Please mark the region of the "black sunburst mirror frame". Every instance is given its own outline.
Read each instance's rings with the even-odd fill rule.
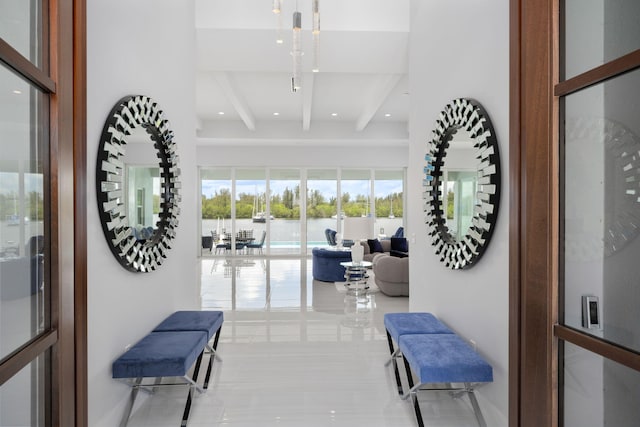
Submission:
[[[501,177],[498,144],[490,118],[479,102],[466,98],[458,98],[448,103],[441,112],[432,132],[432,139],[428,141],[424,171],[423,192],[425,219],[432,244],[444,265],[452,269],[466,269],[475,265],[482,256],[488,245],[495,227],[499,206]],[[477,190],[473,216],[467,233],[459,240],[452,236],[446,224],[446,217],[443,211],[443,169],[450,142],[460,128],[468,132],[473,141],[473,146],[476,152]]]
[[[162,111],[154,100],[149,97],[141,95],[130,95],[119,100],[112,109],[102,131],[97,158],[96,177],[97,203],[103,231],[109,247],[114,256],[125,269],[134,272],[149,272],[158,268],[166,257],[172,241],[175,237],[179,214],[180,190],[178,158],[174,136]],[[136,127],[144,128],[153,142],[159,161],[161,194],[159,219],[151,236],[146,239],[137,239],[133,234],[126,215],[126,208],[124,202],[124,163],[123,158],[126,152],[127,138]]]

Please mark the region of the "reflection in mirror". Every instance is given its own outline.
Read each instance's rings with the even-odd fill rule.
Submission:
[[[470,133],[463,129],[459,129],[453,136],[446,154],[442,175],[441,190],[443,204],[442,209],[444,222],[452,239],[459,241],[467,234],[473,217],[474,207],[478,202],[476,194],[477,188],[476,154]]]
[[[443,185],[446,185],[446,190],[442,192],[445,194],[443,211],[446,219],[445,223],[449,230],[449,233],[454,239],[459,241],[466,234],[471,224],[473,213],[473,208],[476,203],[476,175],[475,171],[463,171],[445,170],[443,176]]]
[[[124,167],[126,176],[125,194],[126,216],[134,237],[139,240],[150,239],[157,228],[157,224],[159,220],[161,192],[160,170],[157,164],[156,150],[150,137],[144,128],[139,127],[132,130],[131,134],[128,139],[126,152],[123,158]]]

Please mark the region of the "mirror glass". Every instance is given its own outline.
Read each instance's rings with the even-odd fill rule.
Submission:
[[[159,220],[161,192],[160,170],[157,164],[157,153],[150,136],[143,127],[139,127],[132,130],[131,134],[128,138],[127,149],[123,157],[124,167],[126,177],[125,194],[126,217],[134,235],[138,240],[149,239],[157,229],[157,225]]]
[[[473,143],[473,139],[465,129],[459,129],[453,136],[446,155],[443,159],[444,163],[441,186],[442,200],[443,204],[442,209],[444,222],[452,239],[460,241],[468,232],[474,214],[474,207],[477,203],[477,184],[476,153]]]

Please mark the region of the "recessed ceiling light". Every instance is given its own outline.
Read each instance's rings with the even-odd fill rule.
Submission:
[[[318,73],[320,71],[319,68],[313,68],[312,71],[314,73]]]
[[[391,117],[391,114],[389,113],[387,113],[383,116],[387,117]]]
[[[274,112],[273,114],[274,116],[278,116],[281,114],[278,112]]]
[[[22,94],[22,91],[18,90],[13,90],[12,92],[15,94]]]
[[[226,113],[224,111],[220,111],[219,110],[218,115],[223,115]]]
[[[331,116],[335,117],[338,116],[338,113],[331,113]]]

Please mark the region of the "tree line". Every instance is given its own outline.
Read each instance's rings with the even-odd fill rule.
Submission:
[[[35,191],[31,191],[26,195],[24,216],[31,221],[42,221],[44,218],[44,202],[42,194]],[[4,194],[0,193],[0,219],[14,218],[18,219],[20,215],[20,204],[22,202],[17,194],[15,193]]]
[[[300,219],[300,198],[299,185],[292,189],[286,188],[282,193],[271,196],[270,201],[270,213],[274,218],[287,219]],[[202,219],[231,218],[231,189],[221,189],[209,197],[202,195]],[[333,197],[327,197],[317,190],[310,190],[307,200],[307,218],[329,218],[337,214],[337,199]],[[236,219],[247,219],[260,212],[266,212],[266,197],[265,193],[254,194],[240,193],[236,201]],[[402,207],[402,192],[375,199],[375,216],[380,217],[387,217],[392,214],[397,217],[402,217],[403,212]],[[369,198],[365,195],[358,195],[354,197],[347,193],[341,195],[341,205],[343,214],[349,217],[369,215]]]

